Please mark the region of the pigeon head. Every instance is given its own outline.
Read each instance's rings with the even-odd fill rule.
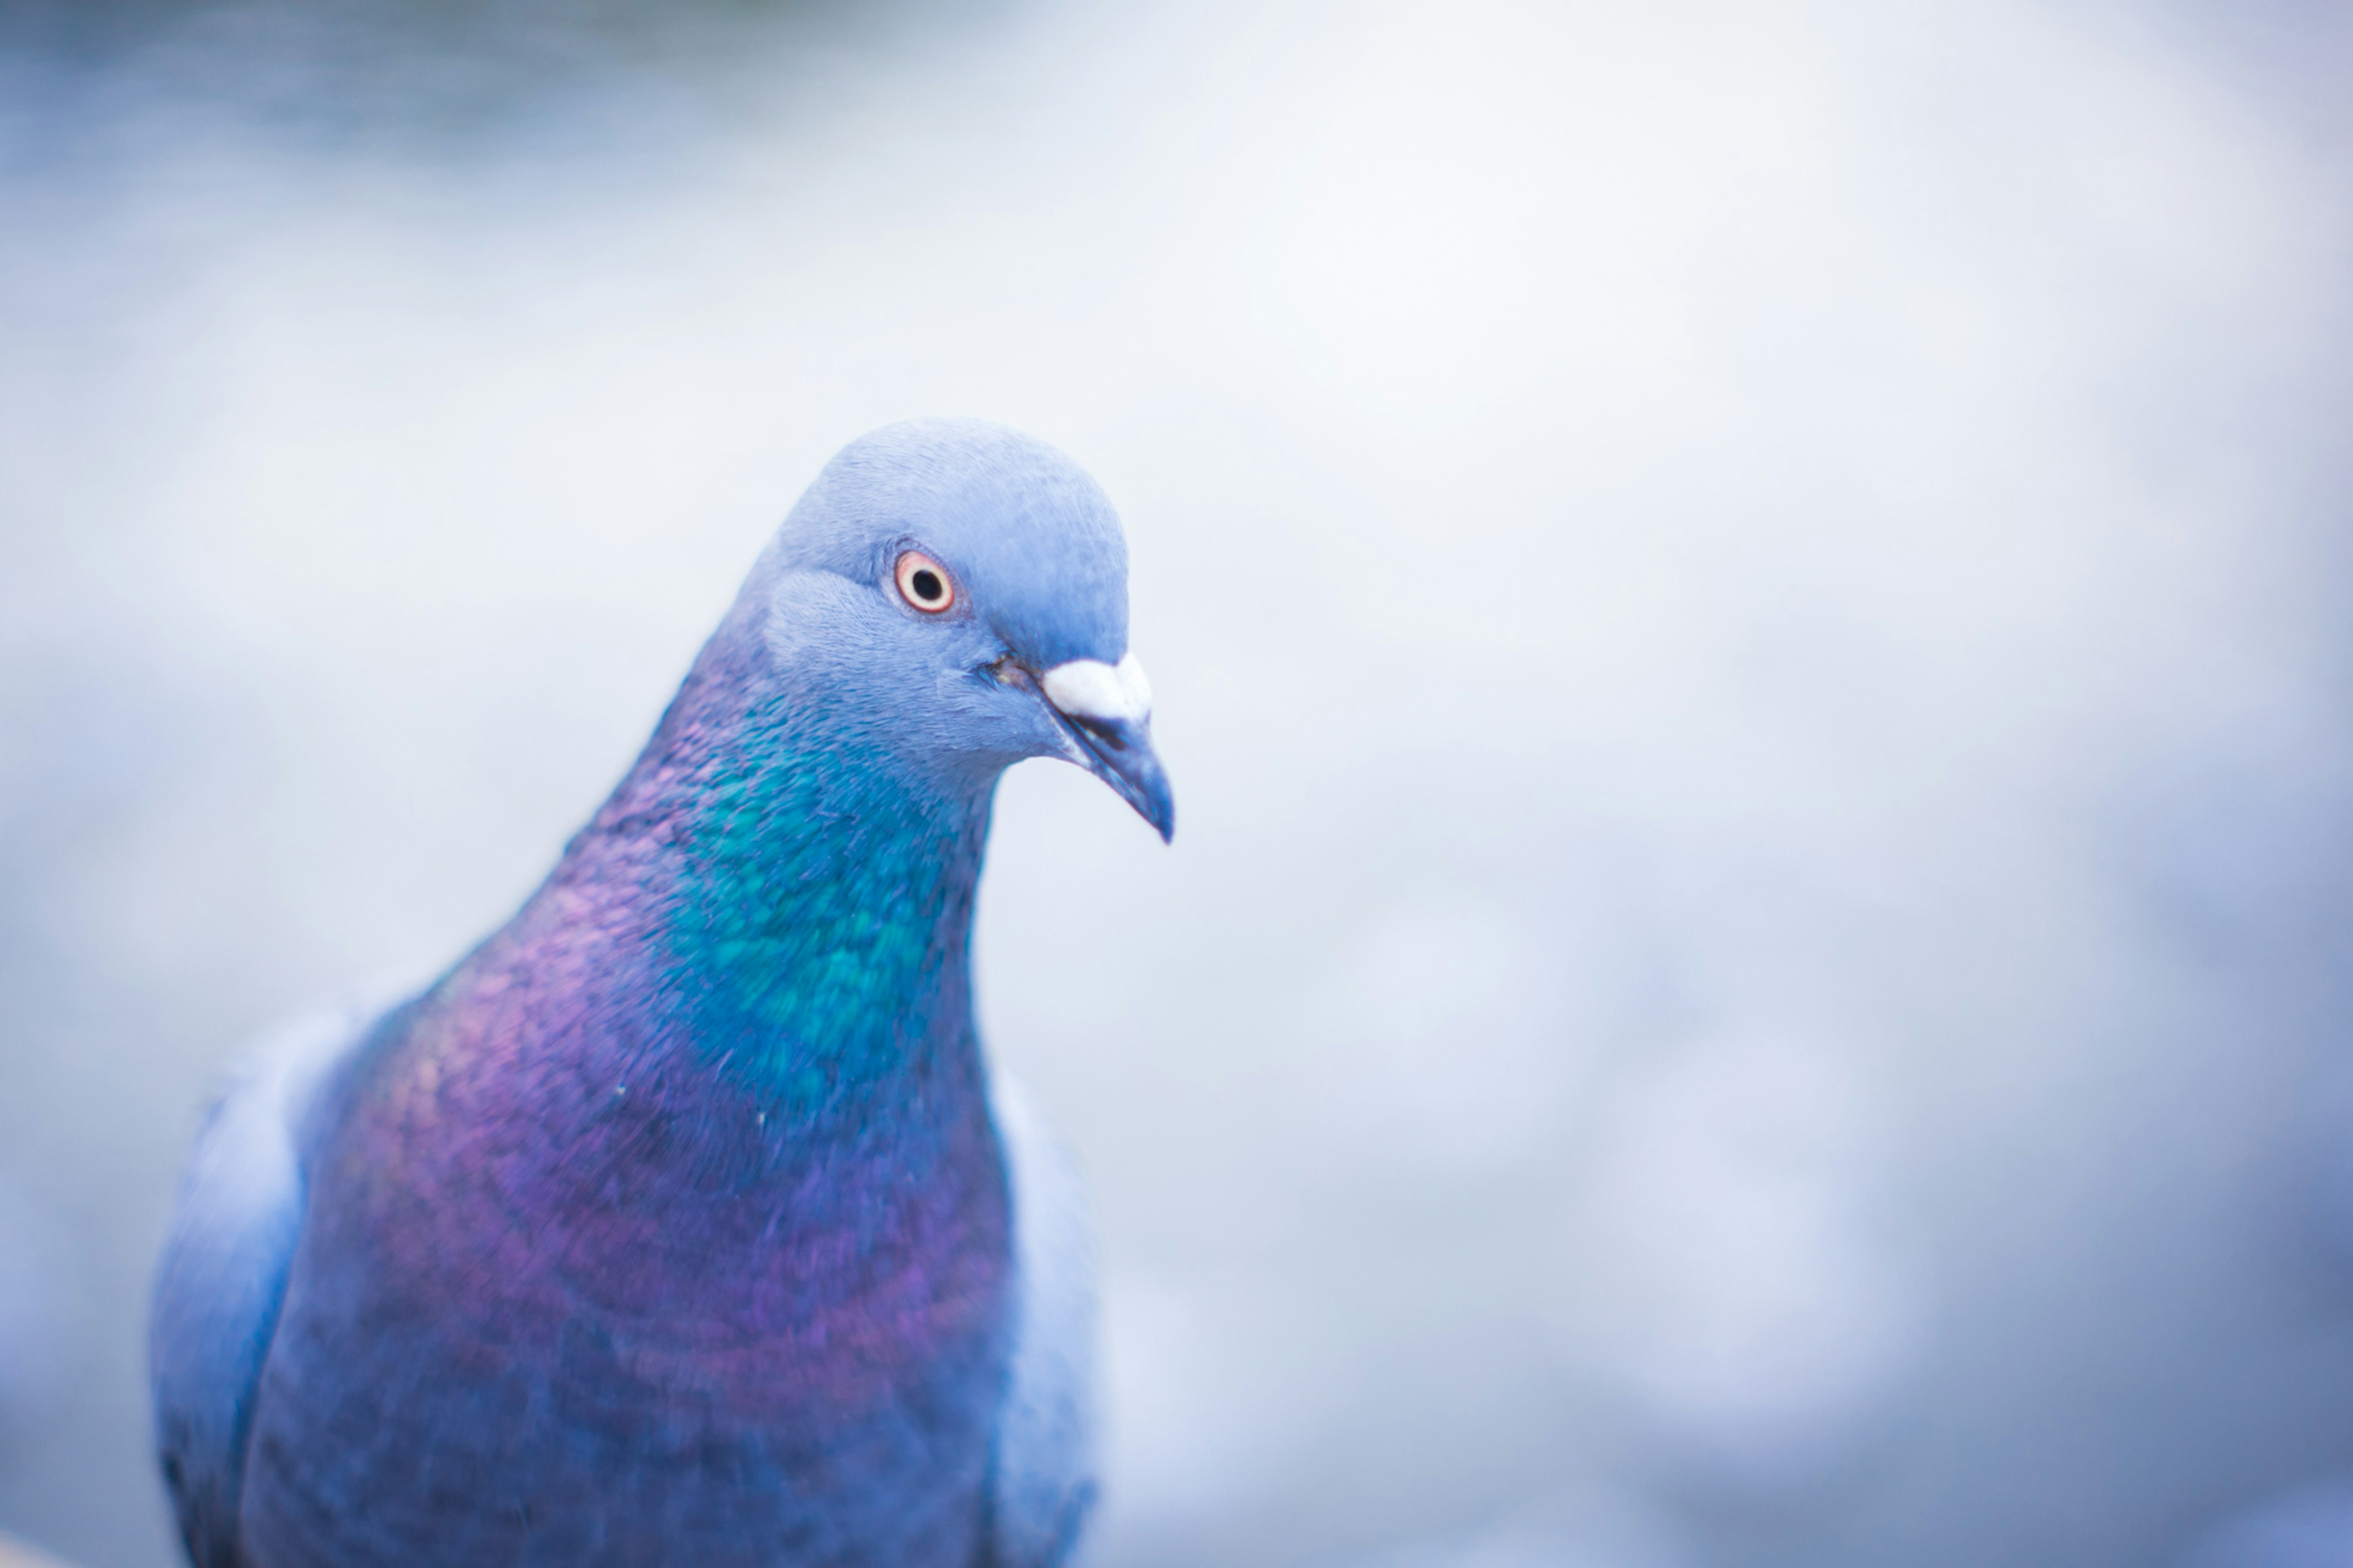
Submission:
[[[796,505],[752,574],[732,619],[752,663],[836,731],[888,752],[918,774],[988,776],[1028,756],[1060,756],[1100,776],[1166,838],[1173,834],[1173,796],[1149,736],[1150,690],[1127,643],[1126,551],[1118,518],[1100,488],[1060,451],[1013,430],[973,419],[923,419],[887,426],[853,442],[830,461]]]

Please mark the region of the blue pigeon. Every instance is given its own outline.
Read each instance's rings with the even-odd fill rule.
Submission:
[[[839,453],[788,515],[629,773],[517,914],[419,995],[306,1025],[276,1042],[225,1095],[201,1134],[160,1266],[150,1336],[159,1449],[188,1552],[198,1568],[1043,1568],[1067,1560],[1092,1503],[1092,1267],[1082,1200],[1067,1158],[1013,1086],[988,1072],[972,1016],[969,934],[996,781],[1021,758],[1060,756],[1096,773],[1167,838],[1173,797],[1149,737],[1149,691],[1127,645],[1124,538],[1101,489],[1064,456],[1035,439],[979,421],[923,420],[885,427]]]

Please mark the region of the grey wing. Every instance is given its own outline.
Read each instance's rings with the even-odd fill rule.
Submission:
[[[984,1561],[992,1568],[1053,1568],[1070,1561],[1095,1498],[1095,1369],[1097,1326],[1094,1248],[1085,1190],[1074,1161],[1018,1084],[999,1073],[993,1083],[993,1109],[1005,1152],[1013,1204],[1016,1274],[1015,1327],[1009,1384],[995,1434],[991,1538]]]
[[[352,1007],[308,1019],[266,1041],[224,1091],[206,1120],[182,1182],[157,1274],[150,1323],[149,1352],[159,1454],[184,1539],[195,1568],[237,1568],[237,1517],[253,1396],[271,1337],[303,1214],[303,1187],[296,1133],[322,1081],[368,1032],[381,1008]]]

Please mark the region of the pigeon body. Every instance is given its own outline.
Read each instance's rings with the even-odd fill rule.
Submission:
[[[1170,812],[1126,638],[1124,543],[1101,492],[1050,447],[987,425],[928,420],[876,433],[837,457],[788,518],[628,775],[516,917],[418,996],[322,1025],[285,1041],[227,1096],[199,1144],[161,1273],[152,1336],[164,1462],[196,1568],[368,1568],[535,1564],[1047,1568],[1068,1554],[1093,1491],[1087,1436],[1091,1283],[1073,1179],[1015,1089],[991,1080],[972,1021],[968,936],[995,781],[1020,757],[1060,754],[1092,769],[1166,833]]]

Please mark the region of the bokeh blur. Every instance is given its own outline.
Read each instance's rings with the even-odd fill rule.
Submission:
[[[1076,771],[1031,763],[1005,785],[979,933],[984,1026],[1091,1164],[1105,1233],[1115,1430],[1098,1568],[2340,1568],[2353,1562],[2353,11],[2330,0],[881,0],[818,6],[723,0],[9,0],[0,7],[0,1525],[90,1568],[159,1568],[175,1559],[146,1447],[139,1324],[166,1199],[207,1089],[251,1036],[290,1012],[448,961],[512,907],[619,773],[771,527],[829,451],[872,425],[923,412],[986,415],[1059,443],[1103,479],[1131,531],[1136,630],[1181,807],[1173,851]]]

